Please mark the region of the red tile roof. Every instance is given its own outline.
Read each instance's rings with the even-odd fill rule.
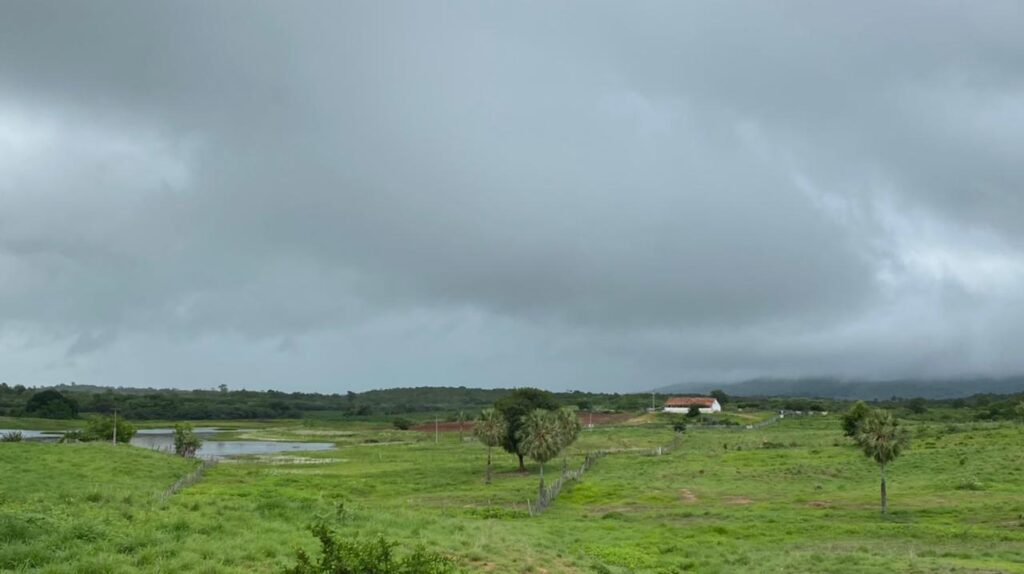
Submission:
[[[667,407],[686,407],[695,406],[708,408],[713,406],[716,399],[712,397],[673,397],[666,400],[665,405]]]

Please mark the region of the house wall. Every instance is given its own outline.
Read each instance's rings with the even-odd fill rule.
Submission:
[[[709,414],[719,412],[721,412],[721,405],[716,400],[711,407],[702,407],[698,410],[703,414]],[[690,407],[664,407],[663,412],[670,413],[688,413]]]

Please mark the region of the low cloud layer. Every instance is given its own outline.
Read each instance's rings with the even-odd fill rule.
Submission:
[[[336,392],[389,386],[448,385],[640,390],[681,381],[724,381],[754,376],[937,377],[1021,372],[1024,358],[1015,345],[1024,335],[1024,63],[1023,8],[1017,2],[825,5],[748,2],[695,5],[580,2],[549,5],[454,3],[253,3],[13,2],[0,7],[0,377],[27,385],[66,382],[118,385],[308,389]]]

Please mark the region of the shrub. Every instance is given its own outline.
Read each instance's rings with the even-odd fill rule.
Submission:
[[[87,422],[79,440],[88,441],[112,441],[114,436],[115,423],[113,417],[99,416],[93,416]],[[128,443],[135,434],[137,429],[133,425],[122,418],[118,418],[116,422],[116,430],[117,442],[122,443]]]
[[[392,422],[393,427],[399,430],[408,430],[413,426],[413,422],[411,420],[404,418],[394,418]]]
[[[0,436],[0,442],[21,442],[23,438],[22,432],[18,431],[10,431]]]
[[[397,543],[385,540],[382,536],[371,540],[338,540],[332,531],[322,523],[313,527],[313,534],[320,540],[322,555],[319,561],[313,562],[303,550],[297,551],[297,564],[293,567],[285,570],[285,574],[448,574],[454,572],[454,563],[450,558],[418,547],[411,553],[400,559],[395,556],[395,550]]]
[[[58,441],[60,443],[70,443],[79,442],[84,440],[84,435],[83,431],[79,430],[68,430],[63,433],[61,437]]]
[[[202,440],[194,433],[192,425],[184,423],[175,424],[174,441],[175,453],[180,456],[189,458],[194,457],[196,453],[202,444]]]
[[[956,490],[962,490],[977,491],[984,490],[984,485],[975,477],[971,477],[961,480],[956,486]]]

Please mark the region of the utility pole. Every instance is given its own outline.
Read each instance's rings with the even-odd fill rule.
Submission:
[[[113,435],[112,444],[116,446],[117,444],[117,412],[115,408],[113,411]]]
[[[655,394],[653,391],[651,394],[652,399],[651,408],[652,412],[653,411],[656,409],[655,404]]]
[[[435,444],[438,444],[439,437],[438,424],[438,419],[439,418],[435,417]]]

